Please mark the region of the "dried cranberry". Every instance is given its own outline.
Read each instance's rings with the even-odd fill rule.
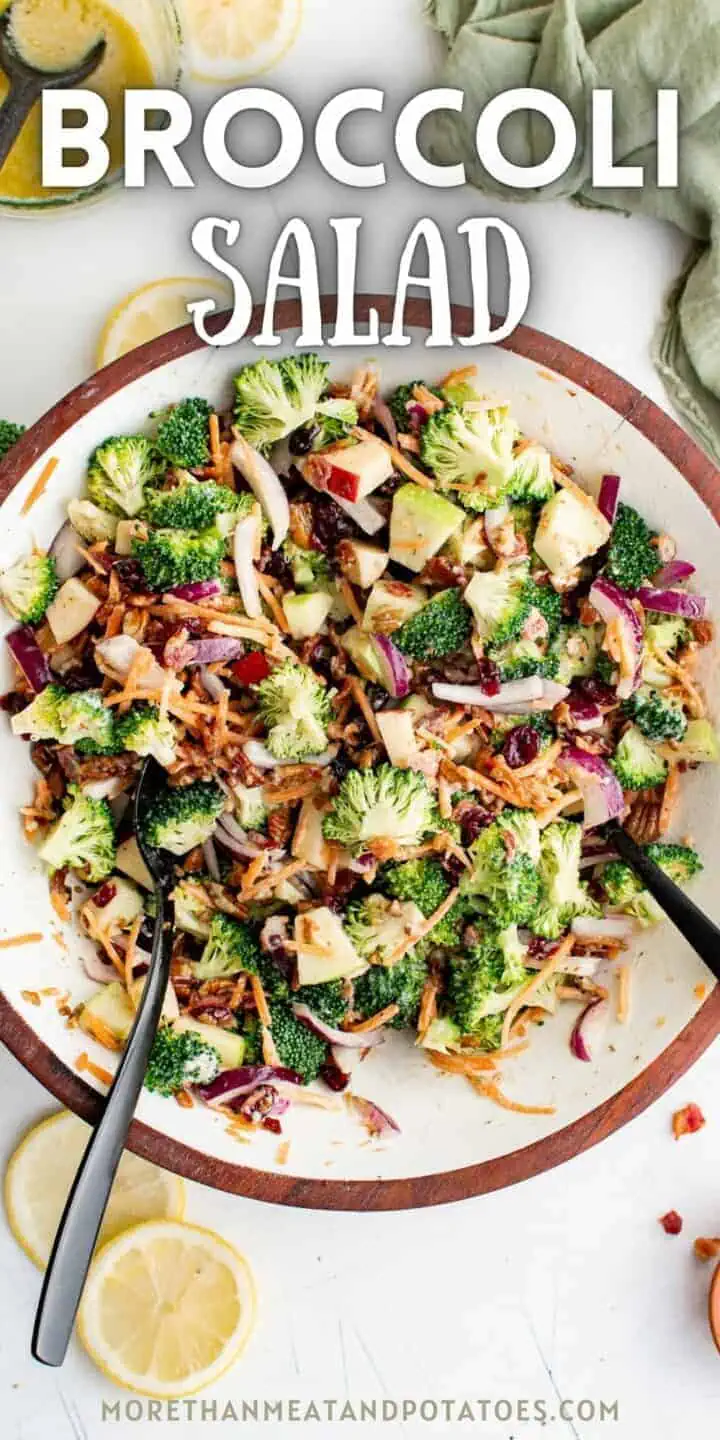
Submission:
[[[294,584],[293,572],[290,565],[280,551],[273,551],[270,546],[266,545],[262,548],[261,556],[258,567],[262,573],[270,575],[281,583],[286,590],[294,590]]]
[[[314,425],[304,425],[292,432],[288,440],[288,448],[291,454],[301,456],[308,454],[319,434],[319,428]]]
[[[123,583],[128,590],[146,590],[145,577],[137,560],[130,560],[123,558],[113,560],[113,565]]]
[[[282,1127],[280,1121],[276,1117],[266,1116],[262,1121],[262,1128],[276,1135],[282,1135]]]
[[[503,745],[503,755],[509,767],[516,768],[529,764],[537,758],[541,748],[541,738],[536,728],[529,724],[522,724],[515,727],[508,732]]]
[[[349,896],[358,883],[358,876],[352,871],[345,869],[337,871],[334,883],[323,892],[322,904],[342,914]]]
[[[234,663],[231,667],[232,673],[236,680],[245,685],[257,683],[265,679],[270,672],[271,666],[265,655],[262,651],[252,651]]]
[[[683,1226],[683,1219],[676,1210],[670,1210],[660,1218],[660,1223],[667,1234],[672,1235],[676,1235],[680,1234]]]
[[[319,1074],[331,1091],[338,1092],[343,1091],[347,1086],[349,1082],[350,1076],[343,1071],[334,1059],[329,1059],[320,1068]]]
[[[105,882],[93,897],[93,904],[98,908],[104,908],[114,899],[117,893],[117,885],[111,882]]]
[[[6,693],[2,698],[1,704],[3,711],[11,715],[19,714],[30,702],[30,696],[26,694],[21,694],[15,691]]]
[[[342,782],[353,767],[353,763],[345,750],[341,748],[331,763],[331,770],[334,777],[338,782]]]
[[[442,857],[441,864],[442,868],[447,876],[452,881],[453,885],[457,884],[465,873],[465,867],[460,859],[457,855],[448,852]]]
[[[601,706],[610,707],[617,704],[617,696],[615,691],[603,681],[594,676],[581,678],[577,683],[577,687],[582,693],[584,698]]]
[[[482,807],[478,806],[468,806],[459,817],[463,842],[467,846],[471,844],[485,827],[493,821],[494,816]]]
[[[99,682],[99,672],[93,664],[91,657],[86,657],[81,665],[71,668],[62,675],[62,687],[69,692],[78,693],[96,687]]]
[[[477,660],[478,683],[489,696],[495,696],[500,692],[501,682],[500,672],[496,663],[487,657],[482,657]]]
[[[340,540],[347,538],[356,538],[360,532],[355,524],[337,504],[327,496],[317,497],[312,501],[313,517],[313,528],[311,538],[312,547],[326,554],[332,554]]]
[[[551,954],[553,950],[557,948],[557,941],[553,940],[548,940],[536,935],[531,935],[528,945],[528,957],[538,960],[542,960]]]

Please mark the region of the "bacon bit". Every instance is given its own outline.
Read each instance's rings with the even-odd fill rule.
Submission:
[[[673,1113],[672,1126],[674,1136],[676,1140],[687,1134],[695,1134],[704,1127],[706,1123],[705,1116],[696,1104],[692,1103]]]
[[[361,626],[363,619],[363,613],[358,603],[352,586],[346,578],[343,577],[338,580],[338,588],[350,612],[353,619],[357,625]]]
[[[262,983],[258,975],[254,974],[250,977],[252,992],[256,1007],[261,1023],[265,1028],[270,1029],[272,1023],[270,1010]]]
[[[674,1236],[680,1234],[683,1226],[683,1219],[676,1210],[671,1210],[659,1218],[659,1222],[662,1226],[666,1234]]]
[[[394,1018],[399,1012],[399,1006],[393,1003],[388,1005],[374,1015],[363,1021],[349,1024],[344,1028],[355,1033],[363,1033],[377,1030]]]
[[[5,938],[0,941],[0,949],[7,949],[19,946],[38,943],[44,939],[42,932],[27,932],[27,933]]]
[[[58,457],[52,457],[43,468],[38,478],[33,485],[21,507],[21,515],[26,516],[43,494],[53,474],[59,463]]]
[[[21,993],[22,998],[28,1003],[34,1006],[41,1006],[41,996],[37,991],[27,990],[22,990]]]
[[[459,894],[459,889],[455,886],[434,913],[425,919],[422,925],[412,934],[405,939],[386,959],[385,964],[390,966],[396,963],[415,945],[435,928],[453,906]]]
[[[283,608],[277,600],[273,590],[266,578],[260,571],[256,572],[258,587],[261,595],[270,610],[279,629],[284,633],[289,633],[289,626]]]
[[[501,1038],[501,1046],[505,1049],[510,1039],[513,1022],[520,1011],[540,987],[561,967],[563,962],[572,953],[574,938],[571,934],[561,942],[539,970],[525,984],[511,1002],[505,1014]]]
[[[630,989],[631,971],[629,965],[624,964],[619,967],[617,974],[618,978],[617,1017],[619,1023],[625,1024],[629,1018],[630,1006]]]
[[[479,1093],[490,1099],[501,1108],[517,1113],[528,1115],[551,1116],[556,1113],[556,1106],[530,1106],[512,1100],[501,1091],[496,1081],[488,1080],[477,1077],[469,1077],[471,1085]]]
[[[697,1258],[703,1262],[705,1262],[715,1259],[720,1253],[720,1237],[698,1237],[694,1243],[694,1252]]]
[[[175,1094],[174,1098],[177,1105],[181,1108],[187,1109],[194,1108],[194,1102],[190,1093],[185,1090],[181,1090]]]
[[[409,461],[398,448],[385,440],[377,434],[374,438],[387,450],[393,462],[394,467],[415,483],[425,489],[434,490],[434,484],[432,480]],[[358,439],[367,439],[367,432],[356,426],[351,433]]]
[[[349,687],[354,699],[364,718],[376,742],[384,747],[384,743],[378,726],[376,717],[367,698],[363,682],[357,677],[352,676],[349,680]]]

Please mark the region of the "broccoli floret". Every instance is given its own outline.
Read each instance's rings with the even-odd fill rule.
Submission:
[[[348,1011],[348,1000],[345,993],[345,986],[343,980],[337,980],[303,986],[293,992],[293,1002],[307,1005],[315,1017],[328,1025],[338,1027]]]
[[[546,641],[518,638],[502,646],[488,645],[488,654],[498,666],[501,680],[506,681],[525,678],[532,675],[538,675],[553,679],[557,670],[557,658],[552,648],[548,648]]]
[[[610,538],[605,572],[623,590],[634,590],[655,573],[659,567],[658,549],[653,545],[654,533],[634,508],[621,502],[618,507]]]
[[[258,698],[260,713],[267,730],[267,748],[280,760],[301,761],[312,755],[322,753],[327,745],[327,726],[332,716],[331,693],[309,667],[287,659],[254,688]]]
[[[542,890],[540,903],[532,921],[533,932],[547,939],[557,939],[578,915],[599,915],[599,908],[589,895],[585,884],[581,881],[579,868],[581,859],[582,829],[580,825],[569,821],[558,821],[547,826],[541,834],[541,851],[539,868]]]
[[[312,420],[326,385],[328,365],[314,354],[292,356],[278,362],[260,360],[243,368],[235,379],[235,419],[240,432],[251,445],[260,450],[264,450]]]
[[[183,855],[208,839],[225,805],[224,791],[213,782],[196,781],[185,787],[168,787],[154,795],[142,817],[141,826],[144,841],[150,846],[165,849],[176,855]]]
[[[139,560],[146,581],[151,590],[163,591],[182,585],[218,577],[225,552],[225,539],[215,528],[196,532],[179,529],[160,529],[151,532],[146,539],[134,538],[132,545],[132,555]]]
[[[210,932],[210,925],[213,914],[212,902],[198,881],[197,877],[193,875],[191,879],[182,880],[176,885],[172,895],[176,928],[201,939],[207,939]]]
[[[650,893],[644,889],[643,885],[630,866],[619,860],[609,862],[603,869],[601,881],[610,905],[623,913],[633,916],[644,929],[663,920],[663,912]]]
[[[369,1018],[394,1003],[400,1007],[398,1013],[391,1022],[393,1028],[402,1028],[416,1024],[423,989],[428,975],[427,961],[421,948],[414,947],[392,966],[373,965],[353,983],[353,1008],[363,1018]]]
[[[502,931],[488,930],[478,945],[466,952],[452,957],[449,969],[447,998],[452,1019],[463,1035],[483,1036],[482,1026],[489,1016],[502,1015],[519,989],[530,976],[524,965],[526,950],[518,941],[517,928],[513,923]]]
[[[677,702],[665,700],[658,692],[641,688],[623,704],[623,711],[633,719],[636,726],[647,739],[657,742],[682,739],[687,727],[687,718],[681,706]]]
[[[394,840],[400,845],[415,845],[434,825],[434,799],[424,776],[386,763],[374,770],[352,770],[344,779],[323,823],[324,838],[361,853],[377,840]]]
[[[221,1067],[221,1058],[217,1049],[211,1045],[196,1031],[176,1031],[168,1024],[163,1024],[157,1031],[148,1061],[144,1084],[151,1091],[166,1096],[171,1096],[189,1085],[210,1083],[217,1075]]]
[[[472,615],[459,590],[453,587],[437,594],[393,634],[393,643],[405,654],[415,659],[423,660],[450,654],[462,649],[468,641],[472,628]]]
[[[62,733],[60,717],[60,705],[68,693],[59,684],[49,684],[37,695],[29,705],[12,717],[11,727],[14,734],[25,736],[31,741],[50,740],[60,741]]]
[[[435,476],[442,488],[475,487],[471,489],[461,488],[459,499],[466,508],[480,510],[496,507],[505,496],[513,467],[512,449],[517,429],[505,409],[471,410],[450,405],[429,417],[421,432],[420,449],[422,461]]]
[[[97,448],[90,459],[88,471],[88,489],[91,499],[101,508],[115,515],[124,515],[134,519],[145,505],[145,490],[155,482],[161,465],[150,441],[141,435],[108,438]]]
[[[606,685],[614,689],[618,679],[619,674],[618,669],[607,652],[600,650],[597,654],[595,664],[594,674]]]
[[[562,617],[562,598],[550,584],[539,585],[530,578],[527,582],[526,596],[530,608],[530,612],[535,611],[543,618],[547,626],[547,638],[551,640],[555,638],[559,631]]]
[[[116,753],[118,746],[115,731],[115,718],[112,710],[104,705],[102,692],[98,690],[89,690],[84,692],[64,693],[58,704],[58,713],[61,743],[68,745],[79,745],[85,753]]]
[[[419,385],[425,390],[429,390],[431,395],[435,395],[438,400],[445,400],[442,390],[438,390],[436,386],[426,384],[425,380],[410,380],[407,385],[398,385],[388,400],[388,407],[401,435],[407,435],[412,427],[412,416],[413,406],[418,405],[419,401],[415,399],[415,392]]]
[[[0,460],[3,459],[12,446],[17,442],[25,431],[25,426],[21,424],[17,424],[6,420],[0,420]]]
[[[257,1014],[250,1012],[245,1012],[242,1022],[242,1033],[244,1044],[243,1061],[244,1065],[253,1065],[263,1063],[263,1040],[262,1027]]]
[[[272,1024],[271,1028],[272,1038],[282,1065],[297,1072],[307,1085],[316,1078],[328,1055],[328,1044],[307,1025],[296,1017],[289,1005],[278,1003],[271,1006]]]
[[[39,851],[40,856],[53,871],[68,868],[80,871],[90,883],[99,883],[113,871],[116,855],[113,815],[105,800],[96,800],[81,792],[77,786],[69,786],[68,791],[68,805],[62,817],[52,828]]]
[[[316,451],[345,439],[349,436],[352,428],[358,424],[359,417],[356,404],[349,399],[338,397],[321,401],[317,406],[312,427],[312,449]]]
[[[249,512],[255,503],[253,496],[246,492],[235,492],[228,486],[209,481],[203,482],[187,476],[173,489],[155,492],[149,499],[144,516],[155,526],[201,531],[213,526],[219,516],[227,516],[231,524],[242,512]]]
[[[414,903],[425,918],[429,918],[439,907],[450,892],[451,884],[438,861],[424,857],[387,867],[383,875],[383,882],[392,896],[399,900]],[[450,947],[458,945],[467,908],[466,902],[460,898],[451,909],[432,930],[424,943],[428,949],[437,946]]]
[[[0,598],[11,616],[22,624],[37,624],[42,620],[58,589],[58,582],[55,562],[52,556],[35,553],[19,560],[0,576]]]
[[[118,718],[115,729],[116,739],[124,750],[136,753],[140,756],[153,756],[161,766],[167,769],[175,761],[178,737],[176,726],[167,714],[162,717],[157,706],[141,702],[132,706],[126,714]]]
[[[193,973],[196,979],[205,980],[224,978],[241,973],[257,973],[260,953],[258,943],[249,928],[244,924],[221,912],[216,912],[212,917],[209,935],[200,960],[193,965]]]
[[[533,592],[529,585],[529,568],[526,563],[507,567],[500,571],[476,572],[465,591],[465,601],[472,609],[478,636],[482,642],[500,646],[518,637],[528,616]]]
[[[264,829],[268,815],[268,809],[265,803],[262,786],[248,787],[236,782],[233,788],[237,821],[246,830],[260,831]]]
[[[645,636],[646,644],[650,649],[672,654],[680,645],[685,643],[690,638],[691,632],[688,624],[684,617],[678,616],[670,616],[650,611],[646,613],[646,629]]]
[[[377,893],[372,893],[350,904],[346,912],[344,928],[359,955],[375,964],[383,964],[407,939],[422,924],[423,914],[414,903],[396,900]]]
[[[306,549],[287,539],[282,546],[282,552],[292,571],[294,585],[300,590],[323,588],[332,581],[332,573],[326,557],[322,552]]]
[[[82,538],[91,543],[114,542],[118,525],[118,516],[110,513],[89,500],[73,498],[68,505],[68,518],[73,528]]]
[[[205,399],[198,397],[189,397],[168,408],[159,419],[155,440],[156,448],[169,464],[189,470],[197,469],[207,464],[210,458],[209,421],[213,408]]]
[[[600,651],[600,644],[603,633],[603,627],[599,625],[586,626],[562,624],[551,647],[556,662],[555,677],[560,683],[569,685],[572,679],[588,677],[594,672]]]
[[[620,740],[610,763],[624,790],[638,790],[657,787],[666,779],[668,771],[667,763],[636,725],[630,725]]]
[[[540,736],[543,749],[555,739],[555,728],[549,716],[543,713],[535,714],[495,715],[493,719],[493,727],[490,737],[491,745],[495,751],[501,750],[508,734],[517,727],[530,725]]]
[[[540,855],[540,833],[537,821],[531,812],[508,808],[477,837],[470,850],[472,867],[460,883],[463,894],[482,897],[496,927],[502,929],[513,923],[524,924],[530,921],[539,901],[541,886],[538,870]]]
[[[517,501],[545,502],[554,494],[555,484],[553,476],[551,455],[543,446],[536,444],[527,444],[514,458],[512,472],[506,493],[507,498]]]
[[[703,862],[695,849],[689,846],[668,842],[651,842],[645,848],[646,854],[661,867],[666,874],[678,884],[684,884],[703,870]]]

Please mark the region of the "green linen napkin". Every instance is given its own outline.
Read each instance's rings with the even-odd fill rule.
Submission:
[[[720,0],[554,0],[536,6],[526,0],[427,0],[430,19],[449,44],[443,82],[466,91],[463,116],[443,112],[428,121],[427,143],[437,161],[465,160],[469,180],[484,190],[512,201],[569,196],[585,204],[639,212],[673,223],[695,241],[688,264],[669,297],[663,322],[654,341],[653,358],[670,396],[708,452],[720,464]],[[560,95],[574,115],[579,138],[574,165],[557,183],[540,191],[515,191],[496,182],[479,163],[473,144],[478,111],[499,91],[531,85]],[[590,159],[585,144],[590,90],[610,87],[615,95],[615,162],[645,166],[643,189],[593,190],[590,184]],[[656,89],[677,88],[679,95],[681,134],[678,189],[658,189],[655,182]],[[503,148],[517,164],[538,163],[549,151],[545,119],[524,114],[507,121],[502,133]]]

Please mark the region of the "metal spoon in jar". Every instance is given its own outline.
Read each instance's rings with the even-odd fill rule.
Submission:
[[[9,82],[9,90],[0,108],[0,169],[3,166],[30,112],[44,90],[67,88],[81,84],[94,72],[102,60],[106,49],[106,39],[100,39],[79,63],[67,69],[47,71],[36,68],[25,61],[19,53],[13,40],[11,14],[12,6],[0,17],[0,65]]]

